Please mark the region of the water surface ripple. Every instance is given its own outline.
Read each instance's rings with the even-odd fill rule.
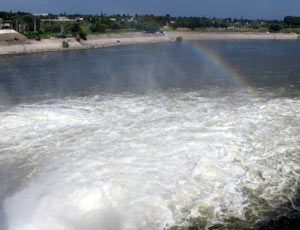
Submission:
[[[249,229],[286,203],[290,203],[293,210],[299,208],[293,201],[299,187],[300,167],[300,101],[297,75],[300,71],[295,67],[292,73],[277,75],[278,81],[257,80],[268,69],[257,70],[256,75],[250,73],[250,68],[239,67],[249,74],[257,95],[250,95],[248,91],[223,76],[221,72],[187,46],[175,44],[164,44],[111,48],[102,50],[71,52],[76,57],[68,57],[72,60],[86,60],[85,66],[103,59],[103,51],[111,63],[105,62],[87,70],[87,75],[75,72],[67,58],[64,65],[54,60],[70,55],[62,53],[8,56],[0,61],[2,77],[0,86],[4,88],[0,113],[0,228],[4,230],[37,230],[122,229],[127,230],[177,228],[193,225],[202,228],[216,227],[220,229]],[[205,45],[215,47],[216,51],[233,61],[235,48],[269,45],[284,57],[290,54],[278,51],[273,43],[262,43],[228,41],[224,43],[219,41]],[[180,66],[183,59],[176,54],[181,53],[183,57],[189,56],[205,65],[205,70],[197,72],[199,67],[191,68],[187,61]],[[35,61],[30,66],[16,67],[8,63],[26,63],[26,57]],[[114,71],[115,63],[127,62],[122,72]],[[111,68],[115,76],[103,74],[99,69]],[[276,45],[280,48],[300,45],[282,42]],[[51,72],[62,71],[63,75],[52,77]],[[162,60],[174,60],[166,62],[165,69],[160,65]],[[49,67],[42,67],[41,62],[49,62]],[[195,84],[182,83],[191,78]],[[41,72],[48,68],[49,72],[41,77]],[[170,74],[163,79],[155,78],[164,74]],[[148,72],[144,72],[137,65],[143,66]],[[240,53],[241,60],[249,60]],[[177,72],[176,63],[182,68]],[[56,87],[63,81],[61,88]],[[96,70],[102,73],[97,75]]]

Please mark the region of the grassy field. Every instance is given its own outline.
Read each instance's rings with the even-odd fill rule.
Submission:
[[[191,32],[203,32],[210,33],[208,32],[221,33],[227,33],[225,32],[231,33],[238,32],[242,33],[244,32],[261,33],[265,33],[269,31],[269,27],[262,27],[258,29],[248,28],[229,28],[225,29],[219,28],[197,28],[193,30],[187,29],[189,28],[180,28],[175,31]],[[81,24],[80,27],[83,32],[87,35],[98,34],[118,34],[134,32],[142,32],[142,30],[132,29],[133,28],[127,29],[113,30],[109,29],[104,33],[93,33],[90,28],[90,24]],[[284,33],[295,33],[300,34],[300,28],[284,28],[279,31],[279,32]],[[38,34],[42,38],[58,37],[59,33],[49,32],[44,32]],[[162,30],[165,31],[174,31],[171,27],[163,27]],[[68,37],[72,36],[72,34],[70,33],[65,35]],[[43,24],[41,27],[43,32],[44,31]],[[67,26],[67,24],[64,25]]]
[[[136,32],[142,32],[142,30],[132,29],[122,29],[118,30],[108,30],[104,33],[109,34],[119,34],[123,33]]]
[[[87,25],[82,25],[80,26],[82,30],[82,31],[88,35],[90,35],[94,33],[91,31],[89,26]]]
[[[248,28],[229,28],[225,29],[217,28],[197,28],[193,30],[185,29],[181,31],[188,32],[223,32],[221,33],[228,32],[240,32],[240,33],[244,32],[261,33],[265,33],[269,31],[269,28],[267,27],[262,27],[258,29]],[[279,32],[284,33],[295,33],[300,34],[300,28],[284,28],[279,31]],[[165,31],[174,31],[171,27],[166,28],[165,26],[163,29]],[[177,29],[176,31],[180,31],[180,28],[179,30]]]
[[[57,33],[48,32],[44,32],[43,34],[42,32],[40,36],[43,38],[45,38],[56,37]]]
[[[280,32],[285,33],[293,33],[300,34],[300,28],[284,28],[280,30]]]
[[[262,27],[258,29],[248,28],[231,28],[223,29],[207,28],[203,28],[199,29],[199,32],[251,32],[256,33],[267,32],[268,30],[268,28]],[[198,31],[198,29],[197,29],[194,31]]]
[[[94,33],[91,31],[89,26],[81,26],[82,31],[86,33],[87,35],[96,34],[119,34],[123,33],[136,32],[141,32],[141,30],[133,29],[123,29],[115,30],[107,29],[105,33]]]
[[[225,29],[219,28],[197,28],[193,30],[185,29],[182,31],[187,32],[223,32],[221,33],[228,32],[255,32],[253,33],[267,32],[268,30],[268,28],[264,27],[262,27],[258,29],[246,28],[229,28]],[[170,28],[163,28],[164,31],[174,31],[173,29],[169,27]],[[180,28],[179,30],[177,29],[176,31],[180,31]]]
[[[87,35],[98,34],[117,34],[133,32],[141,32],[141,30],[133,29],[127,29],[113,30],[109,29],[104,33],[94,33],[90,30],[90,26],[88,25],[80,25],[81,30]],[[41,38],[43,38],[58,37],[56,36],[60,33],[48,32],[42,32],[44,33],[40,33]]]

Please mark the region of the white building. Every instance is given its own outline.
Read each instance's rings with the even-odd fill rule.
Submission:
[[[62,21],[69,21],[71,20],[67,17],[63,16],[59,16],[58,18],[57,16],[57,20]]]
[[[132,17],[127,21],[130,22],[134,22],[135,18],[133,17]]]
[[[41,13],[37,14],[32,14],[35,16],[48,16],[50,14],[46,13]]]
[[[0,29],[11,29],[11,24],[7,22],[3,22],[2,18],[0,18]]]

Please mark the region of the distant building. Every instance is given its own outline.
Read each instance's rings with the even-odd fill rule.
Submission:
[[[72,22],[81,21],[84,19],[82,18],[70,19],[70,18],[63,16],[59,16],[55,19],[41,19],[42,22],[51,22],[49,21],[58,22]]]
[[[3,18],[0,18],[0,29],[11,29],[11,24],[7,22],[5,22],[1,19]]]
[[[41,13],[37,14],[32,14],[35,16],[48,16],[50,14],[46,13]]]
[[[63,16],[60,16],[56,18],[60,21],[69,21],[71,20],[67,17]]]
[[[242,25],[240,22],[235,22],[234,24],[234,28],[235,27],[239,28],[243,26]]]
[[[133,17],[132,17],[127,21],[130,22],[134,22],[135,18]]]
[[[51,22],[49,21],[58,22],[74,22],[78,21],[77,22],[85,20],[81,17],[82,18],[71,19],[65,16],[59,16],[55,19],[49,19],[51,18],[47,19],[41,19],[42,22],[48,22],[46,21]]]

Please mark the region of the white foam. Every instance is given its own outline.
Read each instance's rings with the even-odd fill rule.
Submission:
[[[7,222],[7,230],[23,229],[28,230],[127,229],[162,229],[167,226],[188,224],[189,218],[204,217],[210,223],[218,223],[231,216],[245,220],[245,213],[251,211],[252,216],[263,214],[265,209],[275,208],[295,195],[295,181],[299,180],[300,101],[285,98],[253,103],[242,95],[232,95],[228,97],[204,98],[201,93],[191,92],[167,92],[141,96],[133,95],[109,95],[81,98],[72,98],[30,105],[21,105],[0,114],[0,164],[8,166],[5,187],[7,192],[3,207]],[[263,199],[267,205],[257,203],[256,199]]]

